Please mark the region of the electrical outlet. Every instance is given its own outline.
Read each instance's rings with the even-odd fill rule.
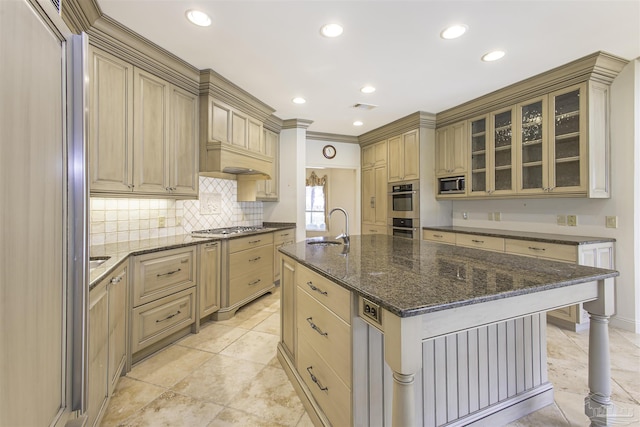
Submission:
[[[462,217],[464,220],[468,220],[468,212],[462,212]]]
[[[494,220],[497,221],[501,221],[501,213],[499,212],[494,212]]]
[[[489,212],[488,215],[488,219],[489,221],[493,221],[493,212]]]
[[[166,217],[162,216],[159,216],[158,219],[158,226],[159,228],[163,228],[166,227]]]
[[[618,228],[618,217],[616,216],[606,216],[606,228]]]
[[[567,224],[567,219],[566,215],[557,215],[557,225],[562,226],[566,226]]]
[[[577,216],[575,215],[567,215],[567,225],[570,226],[577,226]]]

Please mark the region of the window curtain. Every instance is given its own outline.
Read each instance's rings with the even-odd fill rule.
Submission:
[[[316,175],[315,171],[312,171],[308,178],[306,180],[306,186],[322,186],[324,195],[325,202],[324,217],[325,217],[326,231],[329,231],[328,202],[329,200],[328,189],[328,179],[326,174],[321,178]]]

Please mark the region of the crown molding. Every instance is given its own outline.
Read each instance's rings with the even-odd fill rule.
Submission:
[[[313,122],[312,120],[302,119],[288,119],[283,121],[282,129],[297,129],[295,128],[303,129],[307,129]]]
[[[200,77],[199,70],[176,56],[147,39],[129,29],[105,14],[101,16],[88,31],[90,44],[107,51],[125,61],[130,63],[158,76],[195,95],[199,94],[199,83]]]
[[[212,97],[217,100],[224,102],[237,109],[263,122],[267,120],[276,111],[274,109],[210,68],[200,71],[200,95],[207,95]]]
[[[97,19],[101,17],[103,14],[96,0],[63,0],[61,6],[61,14],[62,18],[71,31],[76,34],[88,31]]]
[[[434,129],[436,124],[436,114],[419,111],[414,113],[358,136],[358,141],[361,146],[372,144],[400,134],[420,128]]]
[[[280,133],[283,126],[283,120],[278,117],[274,115],[271,115],[265,119],[263,125],[264,128],[275,133]]]
[[[609,85],[627,63],[625,59],[600,51],[505,87],[452,108],[438,113],[436,117],[438,128],[463,120],[513,105],[557,90],[588,81],[593,81]]]
[[[358,144],[359,142],[357,136],[344,135],[338,134],[319,132],[309,132],[309,130],[306,134],[306,140],[312,140],[329,141],[345,143],[351,143]]]

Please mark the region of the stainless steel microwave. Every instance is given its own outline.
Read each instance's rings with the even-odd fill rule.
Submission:
[[[465,176],[457,176],[453,177],[441,178],[439,180],[439,194],[465,194]]]

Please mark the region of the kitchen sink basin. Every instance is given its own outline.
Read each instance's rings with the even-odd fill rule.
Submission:
[[[338,241],[330,240],[314,240],[306,242],[308,245],[321,246],[327,246],[342,245],[342,242]]]
[[[109,257],[90,257],[89,266],[90,270],[92,270],[98,267],[111,258]]]

